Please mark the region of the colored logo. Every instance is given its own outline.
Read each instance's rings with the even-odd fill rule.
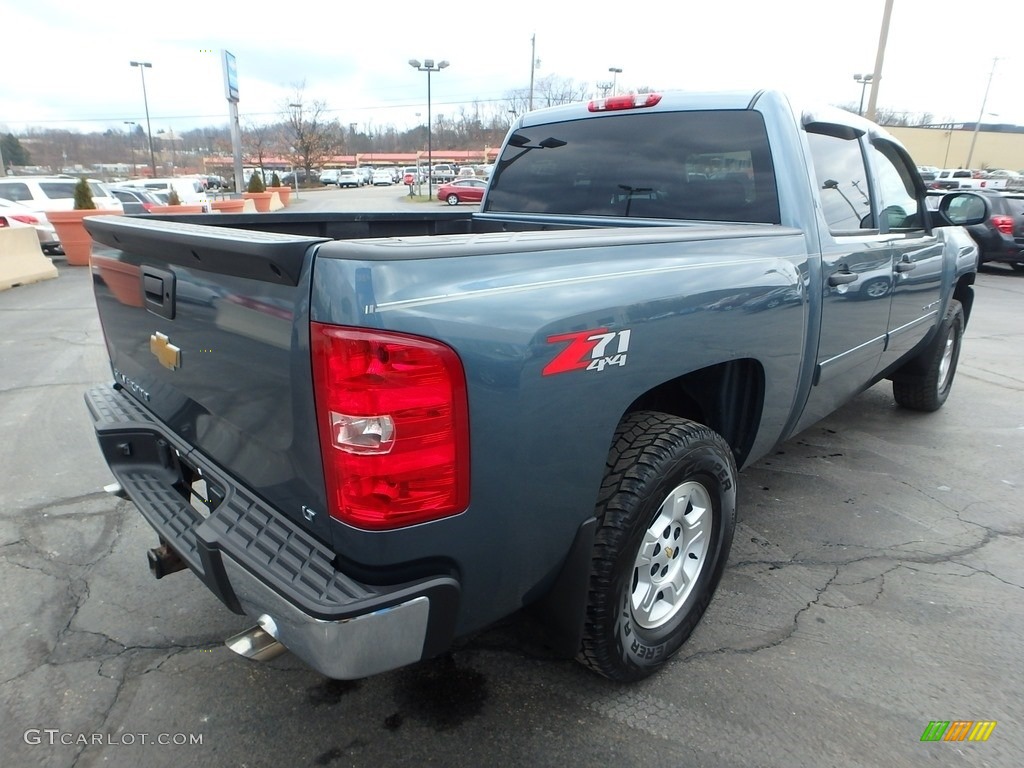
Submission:
[[[988,740],[997,724],[997,721],[930,721],[923,733],[920,740],[930,742],[942,741],[957,742],[969,741],[982,742]]]
[[[579,370],[601,371],[610,366],[625,366],[631,331],[627,329],[616,332],[611,332],[604,328],[554,335],[547,338],[549,344],[566,343],[566,347],[543,368],[542,375],[547,376]]]
[[[180,348],[170,343],[167,335],[157,332],[150,337],[150,351],[155,356],[163,366],[171,370],[177,369],[181,363],[181,352]]]

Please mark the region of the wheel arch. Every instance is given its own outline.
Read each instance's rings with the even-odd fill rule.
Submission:
[[[756,438],[764,404],[765,390],[765,377],[763,368],[759,361],[751,358],[742,358],[720,363],[679,376],[654,387],[636,398],[621,416],[622,420],[634,412],[644,410],[659,411],[701,423],[715,431],[724,438],[732,450],[738,466],[743,466]]]
[[[753,358],[743,358],[720,363],[688,373],[657,385],[636,398],[620,417],[620,422],[637,411],[658,411],[703,424],[721,435],[732,451],[737,467],[742,466],[756,439],[764,402],[765,378],[761,364]],[[581,523],[568,553],[550,587],[529,610],[544,626],[550,647],[559,656],[571,658],[581,643],[587,598],[586,570],[590,565],[597,522],[596,517],[589,517]]]
[[[973,285],[976,278],[976,273],[970,272],[959,277],[954,288],[953,298],[959,301],[962,307],[964,315],[964,327],[968,326],[974,299],[974,290]]]

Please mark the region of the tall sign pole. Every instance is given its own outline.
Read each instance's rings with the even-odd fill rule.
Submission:
[[[226,50],[222,50],[225,91],[225,96],[229,106],[230,128],[233,152],[233,164],[234,186],[236,193],[243,193],[243,178],[241,132],[238,109],[239,93],[238,89],[237,68],[235,56]]]

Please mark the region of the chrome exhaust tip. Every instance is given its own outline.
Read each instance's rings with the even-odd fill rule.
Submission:
[[[120,484],[119,481],[103,486],[103,490],[107,493],[116,497],[124,499],[128,499],[128,495]]]
[[[225,645],[232,651],[245,658],[257,661],[268,661],[282,654],[287,651],[286,646],[277,640],[271,632],[277,629],[272,617],[263,614],[258,621],[258,625],[229,638],[225,641]]]

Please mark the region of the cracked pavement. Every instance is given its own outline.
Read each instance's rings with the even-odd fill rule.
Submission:
[[[250,624],[222,607],[189,572],[153,581],[144,558],[156,537],[130,504],[100,491],[110,480],[91,431],[81,393],[110,376],[87,271],[60,265],[60,279],[0,292],[0,418],[5,479],[0,490],[0,703],[0,766],[358,765],[587,766],[595,765],[842,766],[944,765],[1017,766],[1024,751],[1024,653],[1024,577],[1021,455],[1024,447],[1024,363],[1020,358],[1024,275],[993,267],[979,275],[976,302],[952,396],[936,415],[911,414],[895,408],[888,385],[880,384],[741,473],[740,518],[729,566],[702,624],[666,670],[639,685],[619,687],[547,654],[528,622],[509,623],[461,645],[450,657],[358,682],[329,682],[287,654],[263,665],[236,658],[222,641]],[[930,720],[995,720],[999,723],[986,743],[920,743]],[[200,735],[202,744],[143,744],[161,734]]]

